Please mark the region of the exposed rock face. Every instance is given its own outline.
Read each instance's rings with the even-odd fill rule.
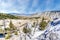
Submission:
[[[51,18],[60,17],[59,14],[60,16],[60,11],[53,11],[49,12],[45,12],[41,15],[45,15],[51,17]]]
[[[52,20],[55,18],[60,18],[60,11],[48,11],[44,12],[38,13],[29,17],[38,17],[42,18],[43,17],[48,18]]]

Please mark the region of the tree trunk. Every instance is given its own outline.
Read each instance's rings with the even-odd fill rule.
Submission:
[[[25,40],[26,40],[26,33],[25,35]]]
[[[33,36],[35,32],[38,24],[38,19],[36,23],[35,22],[35,27],[33,32]]]
[[[5,38],[5,32],[6,34],[5,27],[5,19],[3,19],[4,27],[4,34],[3,32],[4,36]]]
[[[20,34],[20,40],[22,40],[21,33]]]
[[[33,36],[34,35],[36,27],[36,25],[33,32]]]

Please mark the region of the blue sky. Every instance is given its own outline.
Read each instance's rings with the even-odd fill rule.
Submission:
[[[26,14],[31,14],[39,12],[49,11],[54,10],[60,10],[60,0],[0,0],[0,12],[5,13],[13,13]]]

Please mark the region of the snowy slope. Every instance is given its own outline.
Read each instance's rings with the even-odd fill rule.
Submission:
[[[18,35],[16,40],[20,40],[22,38],[22,40],[25,40],[25,37],[26,37],[26,40],[60,40],[60,18],[57,19],[54,19],[54,20],[48,23],[47,28],[44,30],[43,31],[38,30],[39,25],[35,25],[36,26],[35,32],[34,32],[34,29],[31,24],[28,22],[27,24],[28,24],[28,28],[31,28],[31,30],[32,32],[30,34],[29,33],[25,36],[25,34],[24,33],[22,33]],[[14,38],[15,38],[15,35]],[[36,23],[37,24],[37,23]],[[34,33],[33,32],[34,32]],[[13,38],[13,37],[12,38]]]
[[[60,19],[55,19],[57,20],[52,20],[54,21],[50,22],[48,26],[49,26],[45,31],[39,32],[41,33],[36,32],[34,40],[60,40]],[[37,38],[37,36],[38,34],[39,36]],[[53,24],[50,23],[54,22],[53,23]],[[54,24],[55,24],[55,25],[54,26]],[[37,34],[37,35],[36,35],[36,34]]]
[[[27,40],[60,40],[60,18],[59,19],[54,20],[48,23],[47,28],[45,30],[41,31],[36,29],[38,29],[38,25],[37,28],[35,29],[35,33],[33,34],[33,32],[31,32],[32,33],[32,35],[31,34],[29,34],[29,37],[27,35],[26,38]],[[32,31],[34,31],[34,28],[31,28]],[[30,26],[31,27],[31,25]],[[30,38],[29,38],[30,37]]]

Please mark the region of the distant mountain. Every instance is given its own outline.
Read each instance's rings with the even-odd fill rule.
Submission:
[[[33,14],[25,14],[21,13],[23,14],[15,13],[10,13],[8,14],[19,16],[31,16]]]
[[[59,17],[58,16],[60,17],[60,11],[44,11],[46,12],[37,13],[31,16],[33,17],[37,17],[41,16],[39,17],[44,16],[46,16],[53,17],[51,16],[55,17]]]
[[[25,14],[13,13],[7,13],[9,14],[4,13],[0,13],[0,19],[5,18],[5,19],[7,18],[11,19],[9,18],[14,19],[32,19],[36,18],[36,19],[44,16],[45,17],[52,17],[50,18],[60,17],[60,11],[45,11],[47,12],[43,12],[32,14]]]
[[[42,14],[46,14],[55,13],[60,13],[60,10],[56,10],[58,11],[48,11],[37,13],[30,14],[18,13],[10,13],[8,14],[19,16],[32,16],[37,15],[37,16]]]

